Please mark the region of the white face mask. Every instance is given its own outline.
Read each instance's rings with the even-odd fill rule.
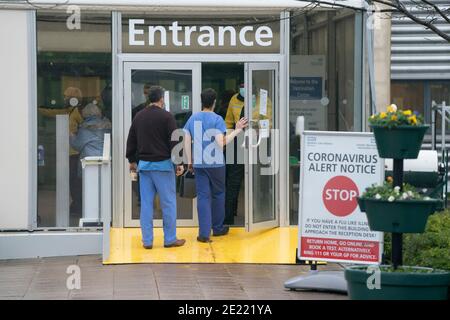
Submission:
[[[78,105],[79,102],[77,98],[73,97],[71,98],[70,98],[69,102],[70,106],[74,107]]]
[[[240,88],[239,90],[239,94],[243,97],[245,97],[245,88]]]

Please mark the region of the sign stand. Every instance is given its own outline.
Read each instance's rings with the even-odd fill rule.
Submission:
[[[285,288],[292,290],[308,290],[323,291],[332,292],[347,293],[347,283],[344,276],[344,271],[323,271],[319,272],[319,270],[315,269],[311,266],[311,270],[310,270],[308,275],[294,277],[288,280],[284,284]]]
[[[296,255],[301,261],[311,257],[311,268],[308,274],[291,278],[284,283],[284,287],[293,290],[308,290],[347,293],[347,282],[344,276],[344,271],[317,271],[317,261],[344,263],[378,263],[381,257],[382,248],[378,246],[381,240],[381,234],[370,234],[366,222],[354,213],[357,207],[354,198],[350,197],[369,184],[382,179],[382,163],[376,160],[376,144],[360,138],[364,137],[362,133],[349,135],[349,138],[361,140],[343,141],[340,132],[333,141],[334,136],[330,136],[326,139],[319,139],[328,133],[322,132],[304,132],[304,117],[297,117],[296,134],[302,138],[302,163],[299,201],[303,201],[299,206],[299,246]],[[325,153],[332,149],[349,154],[358,154],[358,159],[369,159],[366,166],[372,169],[361,173],[346,174],[340,169],[335,169],[347,165],[343,162],[329,163]],[[362,229],[361,233],[368,235],[343,236],[337,231],[343,231],[343,235],[354,229],[354,225]],[[305,158],[306,151],[322,155],[317,161],[311,161],[313,157]],[[309,179],[307,190],[303,187],[305,179]],[[348,157],[347,163],[354,164]],[[360,255],[352,252],[361,252],[365,253]],[[339,197],[340,201],[335,201]]]
[[[330,292],[347,293],[347,283],[344,277],[344,271],[321,271],[317,270],[317,261],[311,261],[310,266],[311,266],[310,270],[307,275],[297,276],[292,278],[288,280],[284,283],[284,287],[293,291],[296,290],[309,290]],[[296,258],[298,255],[298,250],[296,250]]]

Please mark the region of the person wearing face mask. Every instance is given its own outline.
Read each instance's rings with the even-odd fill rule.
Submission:
[[[83,118],[80,112],[82,97],[82,93],[80,89],[76,87],[67,87],[64,92],[64,104],[63,108],[51,108],[39,107],[38,111],[41,115],[49,117],[56,117],[56,115],[60,115],[69,114],[69,135],[73,135],[77,133],[79,125],[83,122]],[[82,210],[82,185],[81,178],[78,174],[78,167],[80,159],[78,151],[71,147],[69,148],[69,167],[70,193],[72,201],[70,207],[70,212],[73,213],[80,214]]]
[[[237,163],[237,153],[238,149],[237,144],[237,139],[233,140],[234,156],[233,163],[226,163],[226,182],[225,205],[225,216],[224,225],[234,225],[234,218],[237,214],[238,200],[241,185],[244,174],[244,164]],[[236,123],[245,115],[244,109],[245,89],[244,84],[241,84],[238,93],[233,96],[230,100],[225,118],[225,122],[227,130],[234,130]]]
[[[238,163],[237,153],[242,151],[235,138],[234,145],[234,156],[233,163],[227,163],[226,170],[226,192],[225,219],[224,224],[230,225],[234,224],[234,218],[237,214],[238,203],[238,199],[242,182],[244,175],[245,166],[241,163]],[[236,125],[241,118],[245,116],[245,85],[243,82],[239,88],[239,92],[232,97],[229,104],[225,120],[227,130],[235,129]],[[266,115],[261,115],[259,91],[255,86],[252,91],[252,119],[254,122],[250,124],[253,129],[258,129],[258,122],[256,121],[267,119],[269,120],[269,127],[272,128],[272,103],[268,97],[267,102]]]
[[[201,95],[202,111],[194,113],[189,119],[184,127],[185,133],[184,141],[185,145],[185,152],[189,170],[194,173],[197,193],[197,206],[199,225],[199,234],[197,238],[198,242],[210,242],[211,229],[213,236],[222,236],[228,233],[230,227],[224,226],[225,206],[226,168],[223,154],[223,150],[226,145],[234,140],[235,137],[247,127],[248,123],[246,118],[241,118],[236,124],[236,128],[232,131],[227,131],[226,126],[222,117],[214,112],[217,95],[213,88],[204,89]]]

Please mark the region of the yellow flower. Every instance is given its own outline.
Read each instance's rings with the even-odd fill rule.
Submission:
[[[410,110],[407,110],[403,111],[403,114],[406,116],[411,116],[412,115],[412,111]]]
[[[370,118],[370,119],[374,119],[375,117],[375,115],[371,115]]]
[[[386,118],[387,115],[386,112],[381,112],[380,115],[381,120],[382,119]]]
[[[397,116],[396,115],[392,115],[391,117],[391,121],[396,121],[397,120]]]
[[[397,106],[394,104],[392,104],[387,107],[387,112],[392,113],[396,112],[397,110]]]
[[[417,120],[415,115],[411,115],[413,116],[408,117],[408,120],[413,124],[417,124]]]

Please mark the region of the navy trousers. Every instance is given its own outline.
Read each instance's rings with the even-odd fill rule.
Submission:
[[[224,227],[223,224],[225,216],[225,166],[209,168],[194,168],[197,196],[197,207],[199,223],[199,237],[208,238],[210,237],[211,229],[215,232],[222,232]]]

